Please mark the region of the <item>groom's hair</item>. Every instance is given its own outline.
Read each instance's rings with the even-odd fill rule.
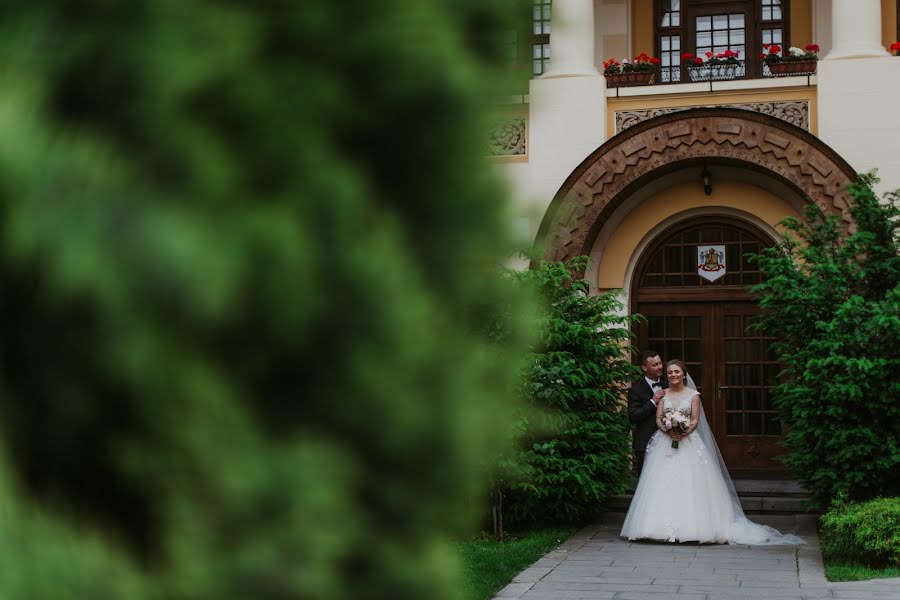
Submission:
[[[647,362],[647,361],[659,355],[657,351],[653,350],[646,350],[641,353],[639,365],[644,366]]]

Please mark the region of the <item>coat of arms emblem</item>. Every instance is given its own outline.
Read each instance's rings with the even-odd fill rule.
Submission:
[[[698,246],[698,275],[712,282],[725,275],[726,271],[725,249],[725,245]]]

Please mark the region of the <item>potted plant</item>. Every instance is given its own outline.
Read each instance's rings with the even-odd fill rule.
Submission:
[[[739,69],[744,65],[740,58],[740,52],[729,49],[715,54],[710,51],[705,53],[706,58],[705,62],[701,57],[686,52],[682,56],[682,61],[687,63],[687,70],[692,81],[721,80],[733,79],[740,74]]]
[[[623,59],[620,64],[615,58],[611,58],[603,63],[604,74],[608,87],[621,87],[637,85],[646,85],[652,83],[661,60],[655,57],[651,57],[644,52],[631,60]]]
[[[796,47],[790,47],[787,52],[782,55],[781,48],[776,44],[768,45],[762,46],[768,51],[761,55],[762,62],[769,68],[770,73],[774,76],[805,74],[811,74],[816,72],[817,66],[819,46],[815,44],[806,45],[804,49]]]

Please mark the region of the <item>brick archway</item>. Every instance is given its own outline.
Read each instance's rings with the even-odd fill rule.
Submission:
[[[590,253],[592,243],[603,225],[623,201],[651,179],[696,164],[725,164],[755,171],[785,183],[801,197],[813,202],[825,215],[838,215],[849,229],[853,228],[849,207],[848,185],[856,180],[856,173],[850,165],[828,146],[808,132],[774,117],[741,109],[701,108],[656,117],[634,126],[607,141],[589,156],[571,173],[551,202],[538,233],[537,242],[546,248],[545,259],[562,260]]]

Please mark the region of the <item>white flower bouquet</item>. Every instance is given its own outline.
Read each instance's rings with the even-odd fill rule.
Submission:
[[[690,416],[680,411],[677,411],[671,408],[667,408],[665,411],[665,416],[663,421],[666,431],[673,430],[678,433],[684,434],[688,432],[690,425]],[[677,449],[679,446],[679,440],[672,440],[671,447]]]

